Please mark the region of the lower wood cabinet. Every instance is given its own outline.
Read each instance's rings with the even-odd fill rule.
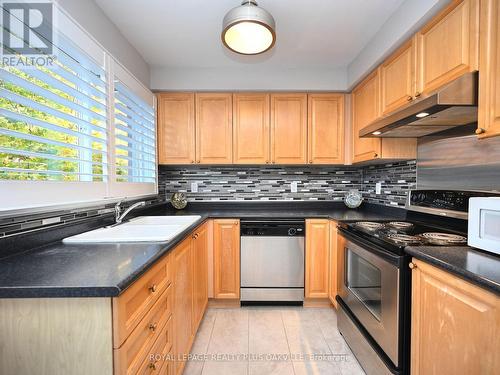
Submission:
[[[331,303],[337,308],[337,302],[335,298],[338,293],[338,278],[337,274],[338,262],[338,253],[339,249],[338,246],[337,223],[336,221],[329,221],[329,262],[328,260],[329,267],[329,279],[328,296]]]
[[[213,231],[214,243],[213,247],[214,273],[214,297],[217,299],[240,299],[240,224],[238,219],[217,219],[213,221]]]
[[[209,236],[208,229],[208,222],[197,229],[192,236],[193,240],[193,277],[194,281],[193,300],[193,329],[196,330],[202,319],[208,303],[208,240]]]
[[[328,219],[306,219],[305,264],[305,298],[329,298],[329,258],[330,236],[330,225]]]
[[[412,263],[412,297],[411,374],[416,375],[469,374],[498,374],[500,366],[500,297],[467,282],[443,270],[414,259]]]
[[[176,374],[182,373],[185,363],[182,359],[183,356],[189,354],[189,352],[193,337],[193,292],[192,241],[190,237],[176,247],[172,255],[172,260],[174,272],[173,282],[174,284],[174,308],[173,312],[174,324],[174,354],[176,358],[175,369]]]

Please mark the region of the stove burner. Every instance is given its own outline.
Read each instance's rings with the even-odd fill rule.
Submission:
[[[421,238],[417,236],[395,233],[391,233],[387,235],[387,238],[396,243],[399,244],[407,245],[412,244],[420,244],[423,242]]]
[[[355,225],[358,226],[363,229],[370,231],[374,231],[380,229],[384,226],[382,223],[372,222],[364,221],[362,222],[356,222]]]
[[[436,245],[453,245],[462,244],[467,242],[467,238],[459,235],[443,233],[435,232],[428,232],[421,235],[428,243]]]
[[[401,222],[393,221],[395,222],[390,222],[386,224],[388,226],[398,230],[407,230],[413,227],[413,224],[408,222]]]

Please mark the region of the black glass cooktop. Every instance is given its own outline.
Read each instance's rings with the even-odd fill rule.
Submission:
[[[407,246],[461,246],[467,244],[467,236],[463,233],[440,227],[428,225],[414,221],[344,221],[339,224],[340,229],[353,234],[375,243],[389,250],[399,253]]]

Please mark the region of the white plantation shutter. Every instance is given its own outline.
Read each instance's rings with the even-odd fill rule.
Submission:
[[[131,197],[156,193],[156,138],[154,100],[153,94],[143,86],[118,64],[96,43],[64,14],[60,12],[58,24],[64,28],[64,35],[59,32],[54,40],[55,63],[41,67],[0,66],[0,210],[96,200],[110,198]],[[120,79],[111,73],[116,66]],[[9,34],[15,38],[20,36]]]
[[[115,118],[115,152],[116,182],[156,183],[156,133],[155,124],[154,107],[146,102],[136,95],[120,81],[116,79],[115,84],[114,108]]]

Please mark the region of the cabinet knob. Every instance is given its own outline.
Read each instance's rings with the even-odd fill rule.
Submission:
[[[266,164],[269,164],[269,162],[270,161],[266,160]]]
[[[150,369],[154,371],[157,369],[156,363],[154,362],[150,362],[149,367],[148,365],[149,369]]]
[[[311,160],[310,159],[309,164],[312,164],[314,162]]]
[[[417,98],[421,96],[421,93],[420,92],[416,92],[415,94],[415,98]]]
[[[418,268],[417,267],[417,265],[415,263],[411,262],[409,264],[409,268],[412,269]]]
[[[407,101],[412,101],[413,99],[413,97],[409,95],[408,97],[407,95]]]
[[[157,328],[158,324],[159,323],[154,322],[156,323],[150,323],[148,327],[153,333]]]
[[[191,163],[195,163],[195,161],[193,160],[191,160]]]
[[[476,128],[475,134],[479,135],[485,133],[486,130],[483,128],[478,128],[477,130]]]
[[[373,157],[376,158],[378,158],[378,153],[374,153]]]
[[[153,293],[157,291],[157,286],[158,285],[154,284],[153,285],[149,287],[149,291]]]
[[[199,165],[201,161],[199,160],[197,162]]]
[[[275,164],[275,161],[272,161],[272,164]]]

